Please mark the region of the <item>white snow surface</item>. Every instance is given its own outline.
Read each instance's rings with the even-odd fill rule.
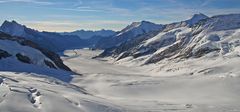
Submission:
[[[240,73],[238,69],[239,61],[240,57],[227,57],[217,58],[213,56],[213,54],[197,59],[191,59],[184,61],[178,61],[178,62],[166,60],[161,63],[143,66],[138,66],[129,60],[115,63],[112,63],[111,59],[107,58],[99,60],[92,59],[90,58],[100,53],[100,51],[78,50],[68,51],[64,53],[70,57],[63,58],[66,64],[71,67],[75,71],[81,73],[83,77],[74,76],[71,84],[83,87],[87,91],[96,96],[106,99],[111,102],[120,106],[127,112],[204,112],[236,112],[240,111],[240,104],[239,100],[240,86]]]
[[[83,89],[66,83],[53,78],[40,76],[36,74],[19,73],[9,72],[0,72],[0,79],[1,83],[0,88],[0,111],[3,112],[121,112],[121,108],[101,98],[95,97],[89,94],[85,93]]]
[[[165,60],[160,63],[144,66],[138,66],[134,63],[129,61],[115,63],[109,58],[99,60],[91,58],[103,51],[92,51],[86,49],[74,50],[64,51],[66,56],[62,58],[67,65],[76,72],[83,75],[72,75],[73,79],[69,82],[65,82],[43,74],[35,73],[0,71],[0,112],[240,112],[240,95],[240,73],[238,69],[239,61],[239,57],[226,56],[220,57],[214,57],[215,53],[213,53],[201,58],[182,61],[173,61]],[[47,71],[49,75],[54,72],[48,72],[49,69],[40,69],[38,66],[38,70]],[[31,69],[34,65],[24,66]],[[57,71],[61,74],[66,74],[66,72]]]

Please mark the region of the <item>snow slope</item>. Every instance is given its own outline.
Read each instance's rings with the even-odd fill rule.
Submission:
[[[38,74],[47,75],[58,78],[62,80],[67,81],[71,80],[71,76],[73,73],[66,71],[72,71],[65,65],[64,65],[62,61],[58,55],[50,51],[43,49],[39,47],[35,44],[30,41],[17,37],[13,37],[9,35],[2,33],[0,33],[0,69],[1,71],[22,72],[36,73]]]
[[[61,81],[53,78],[40,76],[36,74],[21,73],[7,72],[0,72],[0,79],[1,83],[0,88],[0,111],[3,112],[122,112],[122,108],[111,103],[101,98],[95,97],[85,92],[85,90],[81,88]]]

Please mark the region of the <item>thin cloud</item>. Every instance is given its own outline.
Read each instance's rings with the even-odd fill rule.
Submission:
[[[79,21],[81,22],[74,21],[64,20],[62,21],[26,21],[22,22],[22,23],[27,25],[28,27],[36,29],[40,31],[47,31],[58,32],[73,31],[81,29],[92,30],[110,29],[118,31],[125,27],[127,26],[125,25],[132,23],[129,21],[125,21],[109,20],[105,20],[87,21]],[[88,23],[92,22],[91,23],[91,24]]]
[[[206,0],[199,6],[204,7],[208,5],[214,1],[216,0]]]
[[[104,12],[104,10],[94,9],[85,9],[77,8],[73,9],[69,8],[56,8],[56,9],[68,11],[82,12]]]
[[[54,10],[63,11],[76,12],[104,12],[104,10],[99,9],[85,8],[77,8],[79,7],[75,8],[62,8],[48,7],[44,7],[45,9]],[[37,8],[41,9],[43,7],[36,6],[38,7],[34,7]]]
[[[0,3],[5,3],[16,2],[29,3],[37,4],[44,5],[51,5],[54,3],[45,1],[31,0],[0,0]]]

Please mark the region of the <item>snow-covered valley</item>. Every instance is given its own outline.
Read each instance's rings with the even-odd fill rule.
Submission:
[[[182,63],[173,63],[159,69],[155,66],[157,71],[152,71],[153,65],[137,67],[135,66],[126,66],[123,64],[113,64],[109,61],[105,61],[93,59],[90,59],[100,52],[99,51],[79,50],[72,51],[66,51],[65,54],[70,57],[64,58],[66,65],[70,66],[74,70],[84,75],[80,77],[76,75],[70,83],[79,86],[94,95],[108,100],[122,107],[125,111],[134,112],[208,112],[236,112],[240,111],[239,93],[240,93],[239,85],[240,81],[238,69],[239,62],[236,62],[240,58],[228,59],[208,59],[194,60]],[[206,64],[206,61],[211,62]],[[170,70],[165,70],[167,68]],[[196,72],[189,72],[194,71]],[[176,75],[169,75],[174,74]]]

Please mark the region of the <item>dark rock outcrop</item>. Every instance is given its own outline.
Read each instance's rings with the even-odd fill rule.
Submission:
[[[21,55],[23,54],[17,53],[19,54],[16,54],[17,59],[22,62],[24,63],[31,64],[32,63],[30,58],[27,56]]]
[[[44,62],[47,66],[51,68],[55,68],[56,69],[55,65],[51,62],[46,60],[44,60]]]
[[[6,51],[0,49],[0,59],[5,58],[12,56],[11,54],[10,54]]]

